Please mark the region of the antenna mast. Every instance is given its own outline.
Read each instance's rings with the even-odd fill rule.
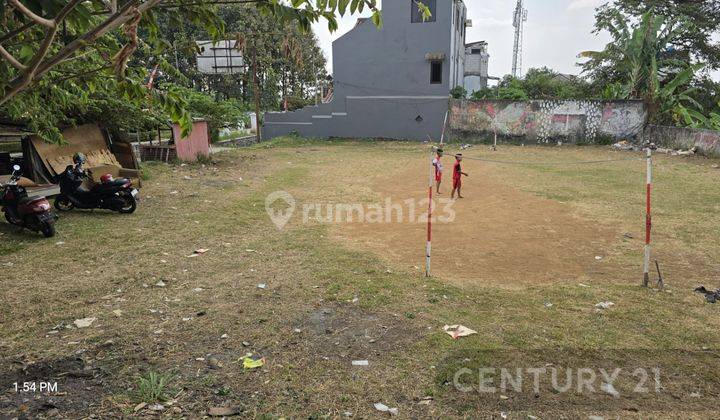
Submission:
[[[522,56],[524,28],[524,24],[527,20],[528,16],[528,12],[524,7],[524,0],[518,0],[517,3],[513,18],[513,25],[515,29],[513,55],[512,76],[518,78],[522,76]]]

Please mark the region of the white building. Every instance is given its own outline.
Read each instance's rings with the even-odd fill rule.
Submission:
[[[486,88],[488,85],[488,73],[489,55],[487,51],[487,42],[482,41],[476,42],[465,44],[465,60],[464,83],[464,87],[469,95],[476,91]]]

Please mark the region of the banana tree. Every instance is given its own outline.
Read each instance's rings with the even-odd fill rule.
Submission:
[[[696,123],[701,115],[702,107],[691,97],[692,89],[685,88],[703,66],[699,65],[692,66],[672,56],[670,46],[690,23],[685,20],[656,15],[652,9],[642,15],[638,23],[633,26],[619,12],[605,25],[614,39],[603,51],[587,51],[580,53],[578,57],[590,59],[583,66],[585,71],[604,75],[608,82],[603,95],[616,99],[641,99],[646,103],[650,123],[672,120],[690,125]]]

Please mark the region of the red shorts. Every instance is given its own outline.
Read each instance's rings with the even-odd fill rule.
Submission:
[[[442,172],[437,172],[436,170],[435,177],[436,182],[441,182],[442,178]]]
[[[453,178],[453,188],[460,188],[462,185],[462,178]]]

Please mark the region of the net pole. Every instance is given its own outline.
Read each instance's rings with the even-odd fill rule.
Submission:
[[[431,250],[432,228],[432,207],[433,193],[434,167],[432,164],[433,154],[432,154],[435,149],[434,147],[431,152],[430,159],[431,165],[430,165],[428,181],[428,200],[427,223],[427,230],[426,253],[426,266],[425,273],[426,277],[431,277]]]
[[[646,150],[646,159],[647,163],[646,168],[646,212],[645,235],[644,264],[644,269],[643,286],[647,287],[649,283],[650,260],[651,254],[651,241],[652,219],[651,207],[652,185],[652,175],[653,170],[652,163],[652,148],[649,144]]]
[[[440,146],[444,145],[444,141],[446,128],[448,122],[449,112],[451,111],[447,110],[444,119],[443,124],[440,141]]]

